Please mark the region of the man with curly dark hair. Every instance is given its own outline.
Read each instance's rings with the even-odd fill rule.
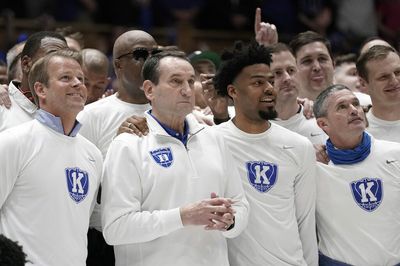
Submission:
[[[23,248],[18,243],[13,241],[1,234],[0,235],[0,265],[5,266],[24,266],[27,261],[26,260],[26,255],[23,251]]]
[[[276,117],[275,105],[276,101],[276,93],[269,81],[271,57],[271,50],[255,43],[246,45],[241,42],[236,42],[232,50],[226,51],[222,55],[222,63],[218,72],[214,79],[215,88],[219,95],[227,95],[233,99],[236,115],[231,120],[216,127],[219,133],[224,135],[234,160],[232,164],[237,166],[241,176],[245,192],[251,208],[248,227],[241,235],[228,241],[230,264],[235,265],[318,265],[317,244],[315,230],[315,170],[316,164],[313,146],[306,138],[268,121]]]

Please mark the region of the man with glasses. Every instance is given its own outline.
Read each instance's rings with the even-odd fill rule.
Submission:
[[[104,157],[113,138],[116,134],[118,128],[127,117],[134,115],[143,116],[145,111],[150,109],[150,105],[142,90],[143,79],[141,77],[141,71],[144,62],[150,54],[156,52],[157,44],[153,37],[144,31],[136,30],[132,30],[124,33],[116,39],[113,49],[113,64],[118,86],[118,92],[110,96],[85,106],[84,110],[79,114],[78,119],[83,125],[80,132],[85,137],[98,147]],[[89,244],[88,265],[113,265],[114,261],[112,247],[105,248],[105,242],[100,232],[94,230],[90,230],[89,235]],[[92,225],[100,225],[99,206],[96,206],[95,214],[92,217]]]

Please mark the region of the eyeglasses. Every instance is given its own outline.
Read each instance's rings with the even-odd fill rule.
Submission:
[[[132,51],[121,55],[120,56],[116,58],[118,59],[130,55],[137,61],[141,60],[141,58],[144,62],[150,55],[153,55],[161,52],[162,51],[157,49],[149,50],[146,48],[137,48]]]

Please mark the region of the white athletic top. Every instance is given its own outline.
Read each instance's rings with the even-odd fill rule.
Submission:
[[[23,246],[24,252],[28,255],[27,259],[34,265],[43,266],[82,266],[86,265],[87,247],[87,234],[90,216],[100,180],[102,168],[102,158],[99,150],[92,144],[81,136],[71,137],[58,133],[36,120],[33,120],[0,133],[0,150],[3,157],[0,161],[0,177],[1,181],[0,190],[0,232]]]
[[[10,109],[5,108],[4,106],[0,105],[0,132],[20,124],[30,121],[34,119],[34,115],[37,109],[38,109],[36,105],[32,103],[29,99],[25,97],[15,85],[13,81],[11,81],[8,88],[9,96],[11,101],[11,105]]]
[[[82,123],[82,127],[80,133],[99,148],[104,158],[105,158],[108,148],[112,140],[117,134],[117,130],[126,119],[132,115],[143,116],[145,111],[150,109],[150,104],[133,104],[122,101],[116,97],[116,93],[110,96],[85,106],[84,110],[78,114],[77,120]]]
[[[372,139],[371,153],[364,161],[350,165],[318,164],[317,187],[317,224],[319,240],[319,249],[325,255],[333,259],[353,265],[373,266],[380,265],[390,266],[400,263],[400,144]]]
[[[144,266],[164,265],[185,266],[189,265],[220,266],[229,265],[228,260],[226,238],[236,237],[247,226],[248,206],[237,170],[232,164],[232,160],[222,137],[215,133],[211,127],[205,128],[197,123],[194,118],[188,116],[189,136],[186,148],[178,139],[167,134],[157,121],[148,114],[147,119],[150,132],[147,136],[141,138],[135,135],[124,133],[115,138],[111,145],[105,161],[102,195],[103,233],[107,243],[114,245],[117,266],[139,265]],[[233,199],[237,202],[233,206],[236,211],[234,228],[225,232],[204,230],[202,226],[182,226],[179,207],[209,198],[212,191],[219,196]]]
[[[301,105],[301,111],[293,116],[286,120],[279,119],[271,120],[272,123],[275,123],[283,127],[299,134],[309,139],[312,144],[320,144],[325,145],[326,141],[328,137],[324,132],[317,124],[315,118],[307,119],[306,118],[303,113],[303,108]]]
[[[372,107],[367,114],[367,118],[369,123],[369,125],[367,129],[367,132],[371,134],[374,138],[383,140],[396,142],[400,142],[400,120],[392,121],[388,121],[380,119],[374,116],[372,112]]]
[[[237,128],[231,120],[215,127],[224,137],[235,160],[229,165],[238,167],[246,195],[251,209],[247,228],[241,235],[228,241],[230,263],[234,266],[287,265],[318,265],[318,257],[315,224],[315,199],[316,195],[315,172],[316,162],[314,149],[311,143],[306,138],[275,124],[271,124],[268,130],[260,134],[248,134]]]

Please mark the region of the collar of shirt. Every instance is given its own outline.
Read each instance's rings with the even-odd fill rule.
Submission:
[[[52,114],[41,109],[39,109],[36,113],[35,117],[38,121],[54,130],[59,133],[65,135],[61,120],[59,117],[57,117]],[[73,137],[75,137],[80,129],[81,128],[81,124],[76,120],[74,126],[72,130],[68,136]]]
[[[183,134],[180,133],[171,128],[164,124],[160,122],[157,118],[152,115],[151,111],[150,109],[149,113],[160,125],[169,135],[177,139],[183,143],[186,146],[188,138],[189,132],[189,127],[187,122],[185,118],[184,122],[184,130]]]

